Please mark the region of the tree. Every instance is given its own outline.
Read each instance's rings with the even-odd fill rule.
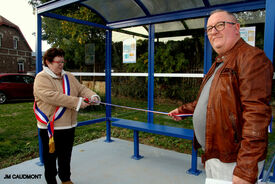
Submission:
[[[105,31],[97,28],[55,19],[44,17],[42,19],[42,40],[47,40],[48,43],[54,47],[58,47],[64,49],[65,53],[66,53],[65,58],[69,63],[64,67],[74,69],[78,68],[78,71],[88,71],[89,66],[85,65],[85,44],[91,43],[95,43],[95,54],[96,62],[97,66],[104,64],[105,58],[105,50],[104,44],[105,36]],[[95,23],[104,24],[103,20],[98,16],[85,7],[74,4],[54,11],[54,13],[65,16],[77,19],[88,21]],[[29,0],[29,4],[35,7],[50,0]]]

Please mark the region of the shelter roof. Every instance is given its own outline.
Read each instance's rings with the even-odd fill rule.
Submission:
[[[166,37],[168,32],[174,32],[175,34],[190,35],[190,32],[194,34],[197,30],[201,33],[203,30],[205,22],[205,18],[210,14],[210,12],[216,9],[223,9],[232,12],[239,12],[253,10],[265,9],[266,0],[171,0],[103,0],[54,0],[36,7],[39,15],[55,18],[59,18],[65,20],[64,17],[61,18],[57,15],[52,14],[54,10],[74,4],[77,4],[86,7],[99,16],[104,20],[105,25],[95,25],[98,27],[106,29],[112,29],[131,34],[132,33],[145,38],[148,37],[148,24],[155,24],[155,29],[156,37]],[[131,29],[132,27],[136,27],[141,26],[141,31],[137,31],[137,29]],[[66,19],[71,21],[73,19]]]
[[[240,11],[265,8],[265,0],[172,0],[115,0],[117,1],[110,0],[54,0],[39,6],[38,7],[38,13],[40,14],[51,11],[55,9],[76,3],[85,6],[100,16],[105,21],[107,25],[113,28],[117,28],[141,25],[153,23],[166,22],[188,18],[203,17],[210,14],[209,13],[213,10],[220,8],[221,9],[225,9],[232,12],[236,12]]]

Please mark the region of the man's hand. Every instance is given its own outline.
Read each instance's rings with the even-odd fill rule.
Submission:
[[[253,184],[249,182],[245,180],[244,180],[241,178],[237,176],[233,175],[232,182],[232,184]]]
[[[179,112],[177,108],[169,112],[168,116],[172,117],[173,120],[178,121],[182,120],[182,117],[176,116],[173,114],[179,114]]]

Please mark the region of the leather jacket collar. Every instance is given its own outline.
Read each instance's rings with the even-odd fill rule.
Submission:
[[[233,49],[231,49],[223,54],[219,55],[215,58],[215,61],[218,63],[224,62],[227,57],[230,53],[234,52],[242,46],[245,42],[241,37],[232,48]]]

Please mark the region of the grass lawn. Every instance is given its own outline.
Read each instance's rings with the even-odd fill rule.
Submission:
[[[33,102],[19,102],[0,105],[0,169],[34,158],[39,157],[38,142],[38,136],[36,122],[32,108],[33,108]],[[146,133],[140,132],[140,143],[151,145],[158,147],[177,151],[183,153],[191,153],[191,141],[182,139]],[[105,136],[105,123],[98,123],[96,124],[83,126],[76,128],[75,145]],[[147,113],[119,108],[112,108],[112,116],[120,118],[142,121],[147,122]],[[79,112],[78,121],[82,121],[104,117],[105,117],[105,108],[102,106],[93,106]],[[192,128],[192,119],[188,117],[185,121],[177,122],[171,120],[168,116],[155,114],[154,117],[154,123],[168,125],[178,127]],[[125,98],[121,99],[112,98],[112,103],[121,105],[146,109],[147,103],[146,101],[134,100]],[[129,140],[132,140],[133,132],[130,130],[113,127],[111,133],[113,137]],[[180,105],[172,102],[160,101],[155,103],[154,109],[158,111],[167,112],[179,106]],[[275,123],[273,119],[273,134],[269,134],[269,141],[268,160],[272,159],[275,151]]]

